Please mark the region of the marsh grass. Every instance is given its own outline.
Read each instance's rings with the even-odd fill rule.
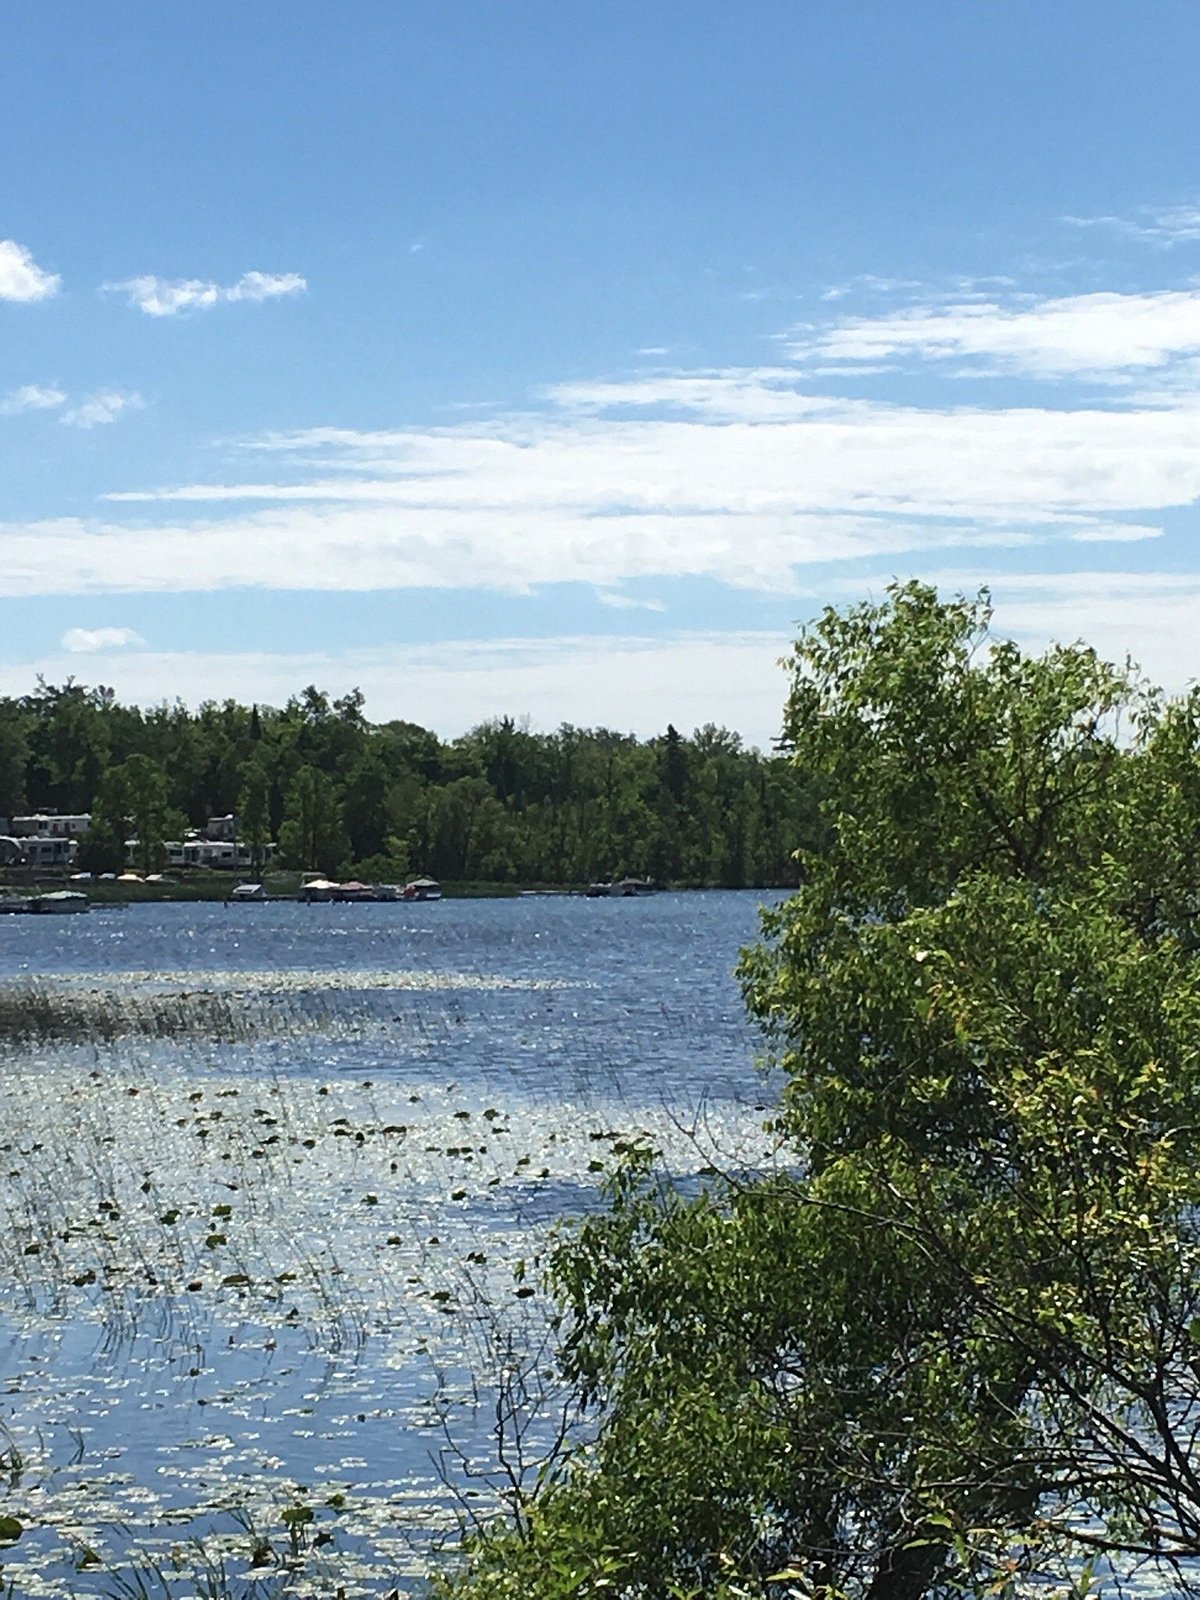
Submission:
[[[301,971],[206,973],[198,986],[194,974],[140,971],[114,978],[113,974],[0,983],[0,1049],[58,1042],[104,1044],[133,1036],[151,1040],[235,1043],[268,1037],[323,1032],[348,1021],[339,997],[412,993],[452,994],[457,991],[550,990],[565,987],[549,980],[520,980],[476,974],[376,971],[353,972]],[[359,1027],[371,1018],[361,1013],[354,1021]]]
[[[23,1046],[57,1042],[109,1043],[133,1034],[153,1039],[200,1037],[229,1042],[258,1037],[269,1031],[295,1031],[301,1020],[298,1014],[280,1015],[278,1008],[253,1003],[245,996],[235,997],[207,990],[190,993],[164,994],[89,990],[32,984],[0,987],[0,1046]]]
[[[549,1367],[544,1305],[512,1276],[516,1259],[535,1258],[552,1219],[595,1202],[597,1181],[619,1132],[645,1131],[685,1170],[699,1163],[696,1130],[656,1107],[599,1108],[553,1082],[540,1098],[516,1092],[504,1066],[461,1089],[453,1070],[468,1047],[489,1064],[488,1013],[464,1009],[480,994],[553,986],[466,973],[125,973],[23,982],[0,987],[0,1337],[6,1341],[10,1435],[0,1438],[0,1502],[27,1530],[0,1558],[21,1594],[120,1594],[135,1600],[264,1600],[273,1595],[419,1593],[429,1550],[459,1527],[460,1513],[514,1505],[565,1426],[543,1377]],[[762,1146],[759,1116],[700,1129],[703,1140]],[[349,1072],[369,1060],[373,1077]]]

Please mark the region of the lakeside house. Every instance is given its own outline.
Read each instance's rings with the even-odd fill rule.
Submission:
[[[45,811],[0,819],[0,867],[62,868],[75,864],[79,845],[90,829],[93,819],[90,813],[71,814]],[[164,841],[167,864],[175,868],[189,868],[237,870],[253,867],[255,852],[239,837],[240,819],[233,813],[208,818],[202,830],[192,830],[183,839]],[[132,866],[137,862],[140,842],[135,836],[124,840],[126,864]],[[256,854],[265,865],[275,855],[276,845],[267,841]]]
[[[92,819],[90,813],[68,814],[40,812],[0,820],[0,866],[64,867],[72,864],[76,855],[79,841],[89,829]]]
[[[78,840],[91,828],[92,818],[91,813],[65,814],[54,812],[42,812],[21,816],[14,816],[5,831],[18,838],[58,838]]]
[[[224,870],[234,870],[252,867],[254,853],[245,841],[193,836],[181,840],[171,840],[164,843],[168,865],[179,868],[198,868]],[[135,838],[125,840],[126,859],[131,865],[137,858],[140,842]],[[268,841],[257,853],[264,864],[270,861],[275,854],[276,846]]]

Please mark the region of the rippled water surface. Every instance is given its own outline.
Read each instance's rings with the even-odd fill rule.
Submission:
[[[613,901],[554,896],[405,905],[163,905],[95,910],[85,918],[0,918],[0,981],[72,1026],[8,1048],[0,1061],[0,1189],[6,1209],[0,1248],[0,1419],[12,1442],[0,1445],[1,1511],[23,1527],[0,1561],[19,1593],[194,1592],[194,1571],[220,1567],[238,1590],[264,1583],[291,1593],[418,1593],[431,1538],[452,1526],[487,1457],[496,1376],[515,1349],[537,1347],[543,1310],[513,1264],[535,1255],[550,1224],[591,1204],[615,1138],[642,1130],[659,1143],[674,1171],[770,1159],[761,1125],[772,1090],[753,1068],[755,1045],[732,973],[739,948],[756,937],[759,896],[711,893]]]

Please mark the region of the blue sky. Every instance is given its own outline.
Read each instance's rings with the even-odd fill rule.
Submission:
[[[128,699],[283,699],[313,680],[335,692],[361,684],[372,718],[409,717],[450,735],[497,713],[652,731],[715,719],[763,745],[776,730],[785,685],[776,662],[805,618],[912,575],[993,591],[1001,624],[1030,643],[1083,635],[1177,689],[1198,674],[1200,438],[1200,14],[1192,1],[785,3],[271,3],[144,7],[60,0],[5,9],[0,25],[0,693],[26,693],[37,675],[111,684]]]

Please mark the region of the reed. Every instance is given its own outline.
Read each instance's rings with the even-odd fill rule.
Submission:
[[[166,1040],[205,1038],[223,1042],[235,1042],[301,1028],[303,1013],[274,996],[272,1003],[257,1003],[245,995],[233,996],[216,991],[157,993],[90,990],[72,986],[25,983],[0,987],[0,1046],[25,1046],[59,1042],[110,1043],[129,1036]]]

